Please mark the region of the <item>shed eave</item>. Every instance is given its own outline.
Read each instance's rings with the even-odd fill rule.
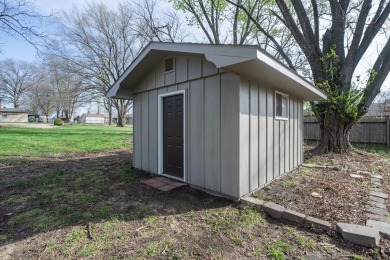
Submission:
[[[258,59],[263,62],[267,64],[276,70],[280,72],[288,77],[293,81],[300,85],[308,91],[311,92],[306,95],[308,99],[305,101],[325,100],[328,98],[327,97],[323,92],[318,89],[311,83],[291,69],[272,57],[267,53],[259,51],[258,50],[257,57]]]
[[[316,88],[312,84],[278,61],[266,54],[259,52],[257,57],[251,60],[225,67],[223,68],[231,72],[255,81],[283,92],[287,94],[292,94],[306,101],[313,101],[324,100],[326,99],[326,95]]]
[[[244,75],[265,83],[273,87],[278,88],[289,93],[293,93],[307,101],[322,100],[326,99],[326,95],[316,88],[309,82],[265,52],[266,51],[259,50],[257,46],[243,46],[221,45],[183,43],[160,43],[152,42],[146,46],[139,55],[107,92],[108,97],[127,99],[132,99],[133,93],[133,89],[144,76],[159,62],[165,57],[170,54],[178,54],[201,55],[214,64],[218,68],[222,68],[237,74]]]

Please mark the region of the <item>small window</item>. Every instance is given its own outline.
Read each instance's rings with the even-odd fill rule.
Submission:
[[[288,95],[282,93],[277,91],[275,91],[275,119],[288,120]]]
[[[1,112],[1,114],[3,117],[7,117],[7,112]]]
[[[173,57],[166,59],[165,62],[165,72],[170,72],[174,70],[174,61]]]

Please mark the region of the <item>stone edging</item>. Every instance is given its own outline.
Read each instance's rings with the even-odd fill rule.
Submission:
[[[369,204],[372,206],[366,210],[368,219],[365,226],[346,223],[337,223],[336,225],[342,236],[346,240],[365,247],[377,247],[380,241],[380,234],[384,236],[385,238],[390,239],[390,225],[388,222],[388,214],[385,204],[388,198],[387,194],[381,192],[381,183],[383,179],[380,175],[375,174],[371,175],[373,184],[377,187],[370,191],[370,199]],[[291,223],[309,228],[316,228],[328,232],[333,230],[337,230],[330,222],[308,216],[299,212],[293,211],[272,202],[267,202],[251,197],[244,197],[239,201],[244,204],[258,207],[263,209],[267,214],[276,219],[283,219],[288,221]]]

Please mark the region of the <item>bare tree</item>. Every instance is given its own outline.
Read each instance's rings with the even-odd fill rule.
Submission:
[[[23,61],[16,61],[12,59],[7,59],[0,62],[0,98],[6,102],[11,103],[16,109],[20,106],[25,95],[32,86],[39,82],[40,78],[39,74],[37,72],[37,68],[31,63]]]
[[[182,42],[188,37],[188,33],[185,30],[183,23],[179,14],[174,10],[169,9],[167,10],[161,10],[161,6],[157,5],[157,0],[145,0],[140,2],[138,1],[133,1],[131,4],[135,7],[134,11],[136,16],[135,19],[137,22],[137,29],[139,36],[147,42],[155,41],[162,42]],[[157,8],[158,12],[155,12]]]
[[[43,20],[48,17],[40,14],[36,11],[32,3],[27,0],[0,0],[0,32],[15,37],[19,36],[35,47],[38,41],[46,38],[45,34],[41,31],[42,25]]]
[[[138,53],[143,44],[139,37],[133,17],[134,13],[130,5],[120,5],[115,9],[110,9],[106,6],[102,4],[89,4],[83,9],[76,8],[63,14],[61,21],[63,31],[53,43],[50,50],[51,54],[67,62],[68,64],[68,71],[81,76],[84,89],[95,95],[98,95],[105,99],[104,103],[109,112],[113,105],[118,112],[118,126],[124,126],[124,119],[125,115],[133,103],[129,100],[110,99],[106,97],[106,93],[111,86],[122,74]]]
[[[52,112],[54,111],[56,99],[55,95],[54,90],[51,85],[46,83],[47,82],[43,82],[33,86],[31,90],[29,92],[29,111],[36,114],[41,113],[46,116],[46,122],[49,123],[49,118]]]
[[[60,111],[62,115],[67,123],[73,121],[74,113],[77,108],[84,102],[87,95],[83,86],[83,79],[81,75],[75,73],[69,72],[69,64],[65,61],[56,58],[53,56],[46,61],[47,71],[48,71],[47,78],[49,87],[52,92],[52,96],[47,96],[48,100],[46,101],[54,101],[57,112],[57,116],[58,118]],[[46,103],[47,107],[50,104]]]

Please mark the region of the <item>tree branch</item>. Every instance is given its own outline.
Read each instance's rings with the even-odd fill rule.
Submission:
[[[390,70],[390,40],[389,38],[386,44],[375,62],[366,87],[364,91],[362,102],[359,106],[359,113],[364,114],[367,110],[375,98],[380,92],[380,89],[383,83],[389,74]]]
[[[291,69],[296,70],[296,69],[291,60],[285,52],[281,46],[272,35],[269,34],[261,25],[251,14],[244,6],[238,4],[233,2],[230,0],[225,0],[229,3],[233,5],[242,9],[249,18],[264,35],[272,41],[275,46],[277,50],[286,62]]]
[[[375,16],[378,19],[373,19],[366,29],[362,40],[361,41],[360,45],[357,49],[353,59],[353,70],[354,70],[373,40],[379,31],[380,29],[388,18],[390,13],[390,2],[388,2],[386,6],[383,10],[383,12],[381,12],[381,6],[379,6]],[[381,0],[382,3],[385,0]]]
[[[354,69],[350,64],[353,64],[353,59],[354,59],[362,37],[366,21],[370,10],[372,6],[372,0],[364,0],[358,19],[356,26],[351,44],[344,64],[341,69],[341,81],[345,83],[342,87],[342,90],[346,90],[350,88],[351,84],[351,81]]]
[[[276,2],[283,15],[286,26],[289,28],[294,37],[294,38],[302,50],[306,57],[312,69],[313,76],[315,80],[322,78],[324,78],[321,63],[321,53],[320,49],[317,49],[316,44],[313,44],[313,42],[314,36],[310,39],[306,38],[301,32],[284,0],[276,0]],[[298,8],[298,3],[297,6]]]
[[[319,37],[320,39],[319,32],[319,17],[317,1],[315,0],[311,0],[312,5],[313,9],[314,28],[315,40],[318,44],[317,48],[320,49],[319,44]]]

